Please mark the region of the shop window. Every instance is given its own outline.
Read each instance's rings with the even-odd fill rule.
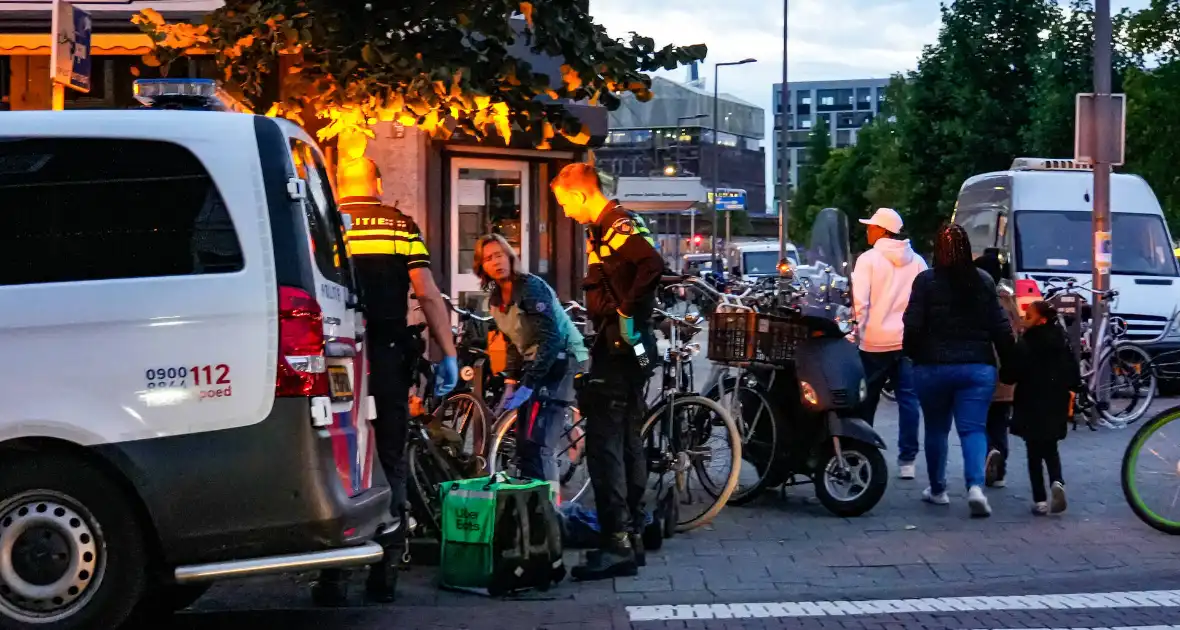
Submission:
[[[157,141],[66,138],[14,140],[0,144],[0,198],[5,199],[0,216],[0,250],[5,253],[5,264],[0,267],[0,285],[12,285],[227,273],[243,269],[243,255],[226,205],[204,165],[187,149],[176,144]]]
[[[473,168],[459,168],[458,189],[453,194],[457,195],[458,215],[459,273],[474,274],[474,248],[479,236],[490,233],[502,234],[519,253],[522,243],[521,220],[522,202],[522,173],[517,170],[500,170]]]

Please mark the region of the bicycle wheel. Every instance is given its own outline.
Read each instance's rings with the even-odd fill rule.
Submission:
[[[1150,355],[1138,345],[1126,343],[1116,345],[1103,352],[1097,365],[1109,365],[1108,372],[1102,377],[1096,397],[1100,399],[1099,393],[1106,393],[1109,400],[1109,406],[1099,407],[1102,418],[1113,425],[1122,426],[1136,422],[1146,413],[1154,399],[1157,382]]]
[[[470,456],[482,456],[486,454],[488,428],[492,425],[492,412],[483,401],[471,392],[454,393],[446,398],[434,412],[434,418],[443,426],[459,434],[462,438],[463,454]]]
[[[781,458],[780,429],[779,417],[764,390],[759,386],[750,387],[748,383],[739,384],[738,378],[729,375],[711,389],[707,397],[718,402],[730,413],[738,427],[742,446],[742,461],[738,484],[728,500],[728,505],[741,506],[755,500],[769,485],[770,473]]]
[[[419,522],[427,524],[435,534],[441,533],[441,501],[439,493],[439,485],[454,480],[434,459],[430,453],[424,451],[425,446],[413,442],[407,452],[407,467],[410,479],[410,498],[411,508]]]
[[[579,501],[591,487],[584,457],[584,433],[580,411],[575,407],[570,407],[566,416],[565,425],[559,445],[557,454],[562,503]],[[494,474],[499,471],[505,471],[512,475],[517,475],[515,426],[518,415],[515,411],[504,415],[495,426],[488,457],[489,474]]]
[[[1180,425],[1171,426],[1173,422],[1180,420],[1180,407],[1174,407],[1160,413],[1144,424],[1135,434],[1129,443],[1123,457],[1121,472],[1121,482],[1125,498],[1133,511],[1143,522],[1160,531],[1174,535],[1180,534],[1180,439]]]
[[[670,398],[652,411],[644,424],[642,434],[648,457],[649,478],[655,474],[656,497],[665,483],[675,483],[680,497],[679,514],[676,531],[685,532],[709,523],[723,508],[738,484],[742,461],[741,436],[731,415],[717,402],[703,396],[691,395]],[[671,435],[664,434],[664,419],[671,420]]]

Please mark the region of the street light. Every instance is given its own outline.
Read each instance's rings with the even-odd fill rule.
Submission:
[[[724,62],[715,64],[713,118],[713,138],[712,191],[712,222],[711,239],[713,267],[715,274],[719,268],[719,264],[717,248],[717,229],[718,223],[717,196],[719,173],[719,68],[723,66],[735,66],[756,62],[755,58],[749,58],[734,62]]]
[[[664,171],[664,175],[668,177],[674,177],[677,173],[677,166],[670,164],[665,166]]]
[[[780,147],[777,153],[779,161],[779,206],[778,210],[779,226],[779,247],[780,261],[786,261],[786,245],[788,238],[789,201],[788,197],[789,189],[789,175],[790,171],[789,160],[790,153],[789,146],[790,135],[788,122],[790,118],[790,95],[788,79],[788,28],[789,0],[783,0],[783,54],[782,81],[780,95],[780,118],[781,122],[780,135]]]

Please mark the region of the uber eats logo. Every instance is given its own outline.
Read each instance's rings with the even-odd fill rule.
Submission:
[[[459,531],[476,532],[482,528],[479,522],[479,513],[477,512],[465,509],[460,509],[455,512],[455,526]]]

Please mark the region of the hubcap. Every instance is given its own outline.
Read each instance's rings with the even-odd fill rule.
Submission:
[[[856,500],[867,491],[872,480],[872,469],[867,457],[855,450],[844,450],[842,453],[845,466],[841,466],[840,459],[833,454],[824,470],[823,482],[828,493],[834,498],[840,501],[848,502]]]
[[[101,550],[95,525],[66,499],[49,493],[39,492],[17,496],[0,507],[0,607],[20,618],[44,621],[48,618],[61,617],[84,605],[101,579]]]

